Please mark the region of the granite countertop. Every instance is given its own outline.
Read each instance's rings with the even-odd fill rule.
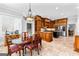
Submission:
[[[41,32],[52,32],[56,30],[53,28],[41,28]]]

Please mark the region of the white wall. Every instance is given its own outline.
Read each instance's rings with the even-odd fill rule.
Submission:
[[[22,21],[21,20],[23,19],[19,18],[10,16],[8,16],[4,14],[5,15],[0,15],[0,34],[3,33],[1,34],[5,34],[6,29],[8,31],[12,31],[19,30],[21,34],[22,30]]]
[[[6,30],[9,31],[13,31],[14,29],[14,18],[10,16],[2,15],[2,29],[4,33]]]
[[[26,32],[26,19],[25,21],[23,17],[22,19],[22,32]]]
[[[7,16],[4,12],[3,14],[0,14],[0,43],[1,45],[4,44],[4,40],[5,42],[4,37],[6,29],[8,31],[12,31],[19,30],[20,34],[22,31],[22,18],[20,17],[16,17],[8,15]]]
[[[77,15],[73,15],[75,16],[69,16],[68,19],[68,24],[76,24],[77,20]]]
[[[20,35],[22,31],[22,18],[15,18],[14,23],[14,31],[17,30],[19,30]]]
[[[76,26],[75,35],[79,35],[79,16],[76,23]]]
[[[0,35],[2,35],[2,16],[0,16]]]

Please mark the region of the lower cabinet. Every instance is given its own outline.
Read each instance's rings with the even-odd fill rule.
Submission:
[[[41,38],[45,41],[50,42],[54,39],[53,38],[52,32],[40,32],[40,34]]]
[[[75,50],[78,51],[79,51],[79,36],[76,35],[75,37],[74,46]]]

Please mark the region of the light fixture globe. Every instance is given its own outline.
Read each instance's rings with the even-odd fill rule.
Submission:
[[[33,17],[26,17],[26,20],[31,22],[32,20],[33,22]]]

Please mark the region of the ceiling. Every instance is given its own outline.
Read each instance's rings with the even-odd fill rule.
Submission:
[[[75,3],[31,3],[32,12],[33,16],[38,15],[40,15],[44,17],[49,17],[47,18],[53,19],[65,17],[69,17],[73,16],[78,15],[79,11],[78,13],[79,8],[79,4]],[[29,7],[29,3],[3,3],[5,4],[0,4],[0,14],[2,12],[7,13],[12,15],[21,16],[19,17],[23,16],[27,16]]]

